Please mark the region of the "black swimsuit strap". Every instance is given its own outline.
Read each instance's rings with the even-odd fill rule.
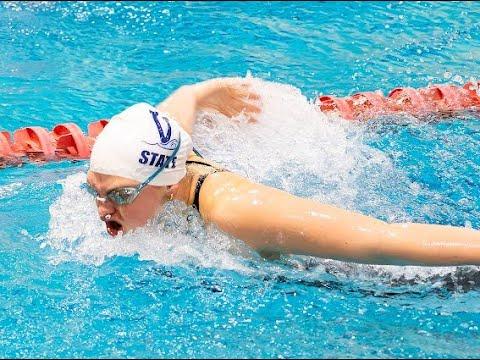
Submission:
[[[193,160],[188,160],[187,159],[186,164],[196,164],[203,165],[214,168],[211,164],[205,162]]]
[[[219,168],[216,167],[209,163],[201,161],[195,160],[187,160],[186,163],[189,164],[196,164],[200,165],[207,166],[214,169],[214,171],[209,172],[205,174],[200,175],[197,181],[195,188],[195,192],[194,196],[193,207],[200,211],[199,199],[200,193],[202,186],[208,175],[218,172],[228,171],[227,170]],[[199,157],[203,159],[202,155],[194,148],[193,149],[194,153]]]
[[[199,204],[199,197],[201,188],[206,178],[209,174],[203,174],[198,178],[195,189],[194,201],[193,202],[193,207],[200,211]]]
[[[223,172],[228,170],[219,169],[212,172],[206,174],[200,175],[197,181],[195,189],[194,201],[193,202],[193,207],[200,211],[199,200],[200,192],[203,184],[207,177],[212,174],[219,172]]]

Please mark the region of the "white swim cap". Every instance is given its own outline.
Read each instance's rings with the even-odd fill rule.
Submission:
[[[113,117],[97,138],[92,150],[90,161],[90,170],[102,174],[118,176],[138,181],[143,182],[157,170],[170,160],[169,164],[149,183],[152,185],[163,186],[177,184],[186,174],[186,160],[192,149],[192,142],[190,137],[177,122],[167,114],[161,112],[151,105],[144,103],[140,103],[130,107]]]

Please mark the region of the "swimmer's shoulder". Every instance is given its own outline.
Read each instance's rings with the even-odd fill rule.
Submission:
[[[240,175],[230,171],[211,173],[205,180],[202,186],[202,189],[199,195],[200,211],[202,218],[208,222],[214,220],[219,211],[224,208],[229,199],[236,194],[240,194],[243,190],[242,190],[249,181]]]
[[[209,159],[192,153],[187,160],[187,170],[192,176],[192,187],[191,191],[195,193],[196,187],[200,187],[198,195],[198,201],[200,208],[200,213],[205,220],[211,218],[211,214],[217,209],[219,204],[223,202],[228,195],[239,191],[245,184],[249,183],[248,179]]]
[[[200,212],[205,221],[215,221],[219,216],[222,217],[233,210],[233,208],[240,206],[237,210],[244,207],[244,203],[250,203],[251,198],[257,195],[264,196],[268,196],[269,191],[267,186],[252,181],[245,177],[237,173],[230,171],[224,171],[211,174],[205,179],[199,199],[201,206]]]
[[[230,170],[219,164],[195,153],[191,153],[187,160],[187,170],[193,177],[192,188],[191,190],[193,199],[198,201],[199,209],[201,215],[204,220],[209,221],[230,210],[237,205],[251,203],[250,198],[257,196],[267,197],[271,196],[272,189],[264,185],[254,182],[243,176]],[[205,177],[199,183],[201,176]]]

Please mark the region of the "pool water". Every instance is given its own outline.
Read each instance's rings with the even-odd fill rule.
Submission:
[[[385,93],[397,86],[423,87],[435,83],[461,84],[480,75],[480,4],[473,2],[207,2],[26,2],[1,2],[0,7],[0,129],[11,131],[30,124],[47,127],[72,120],[84,129],[90,121],[110,117],[136,102],[158,103],[179,86],[219,76],[250,76],[265,105],[257,125],[203,113],[195,128],[194,142],[207,156],[252,179],[303,196],[394,222],[411,221],[480,228],[480,191],[477,180],[480,169],[480,114],[462,113],[452,118],[422,122],[408,116],[386,117],[365,123],[353,123],[318,113],[311,102],[318,94],[350,95],[358,91],[380,90]],[[436,357],[477,357],[480,352],[480,267],[474,266],[432,268],[362,265],[308,257],[288,256],[267,261],[238,241],[213,228],[205,228],[194,211],[173,203],[148,226],[124,237],[109,238],[98,219],[92,199],[81,190],[89,162],[62,162],[0,169],[0,357],[307,357]]]

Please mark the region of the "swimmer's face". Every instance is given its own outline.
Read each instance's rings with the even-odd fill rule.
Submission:
[[[169,198],[172,190],[166,187],[153,186],[147,185],[132,203],[127,205],[119,205],[108,199],[104,201],[97,200],[96,203],[100,219],[105,222],[107,231],[111,236],[115,236],[121,231],[124,233],[146,224],[146,222],[157,214]],[[139,184],[137,181],[115,176],[101,174],[89,171],[87,175],[87,181],[90,186],[95,189],[100,197],[105,197],[108,192],[114,189],[124,187],[131,187]]]

